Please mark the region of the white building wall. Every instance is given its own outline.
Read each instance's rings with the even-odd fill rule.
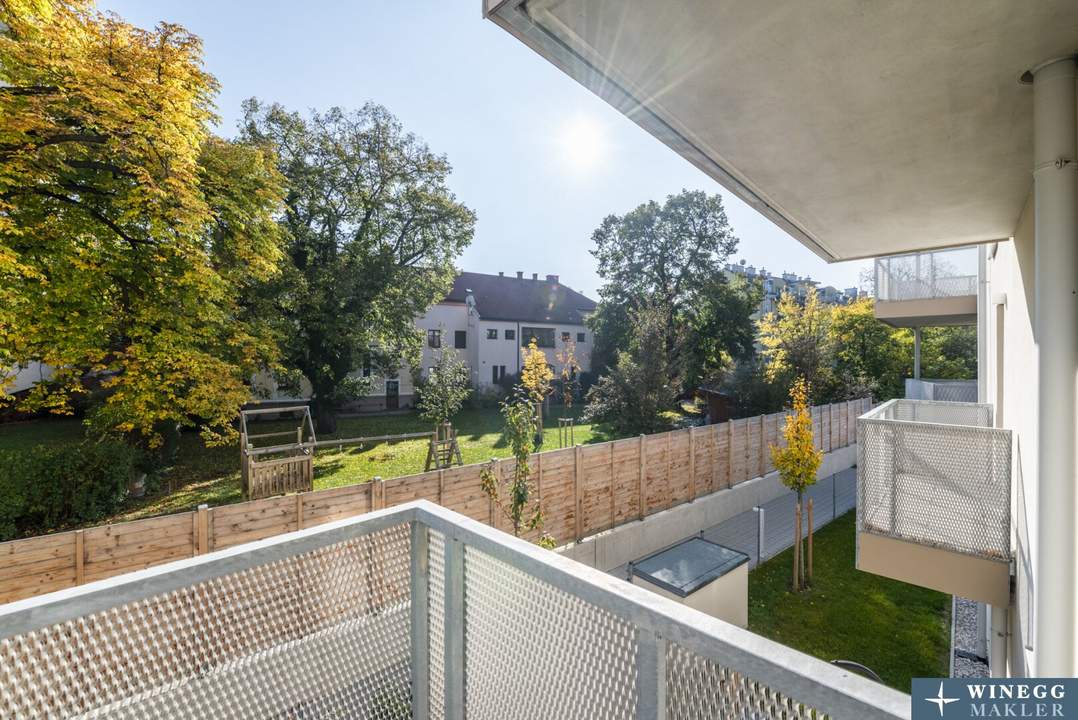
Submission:
[[[484,320],[480,319],[478,330],[479,339],[478,372],[478,388],[490,387],[493,383],[493,366],[504,366],[506,376],[519,374],[522,361],[522,345],[523,327],[553,329],[555,348],[542,348],[556,375],[560,374],[562,367],[556,356],[564,351],[566,346],[562,335],[568,332],[570,340],[575,344],[574,356],[582,372],[590,371],[593,340],[590,329],[581,324],[559,324]],[[505,340],[505,330],[512,330],[515,340]],[[497,330],[497,338],[487,338],[490,330]],[[583,341],[578,340],[582,333]]]
[[[1034,334],[1034,236],[1033,203],[1030,197],[1021,216],[1013,240],[1000,243],[989,249],[986,265],[987,281],[987,321],[982,325],[987,335],[985,346],[985,397],[995,408],[997,425],[1011,429],[1014,436],[1014,467],[1012,475],[1012,528],[1016,558],[1015,602],[1009,617],[1009,675],[1026,676],[1036,673],[1033,628],[1037,531],[1037,350]]]

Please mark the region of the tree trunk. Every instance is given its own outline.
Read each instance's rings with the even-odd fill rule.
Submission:
[[[311,402],[316,428],[319,435],[331,435],[336,433],[337,429],[337,419],[335,409],[332,402],[328,400],[318,399],[316,396]]]
[[[793,556],[792,589],[795,593],[800,590],[800,507],[799,503],[795,508]]]
[[[536,418],[535,416],[536,428],[533,443],[537,450],[542,447],[544,438],[543,421],[542,402],[536,403]]]
[[[160,422],[155,425],[155,430],[163,437],[163,443],[157,453],[158,466],[165,467],[171,466],[174,462],[178,453],[181,431],[181,427],[178,422],[171,420],[166,420]]]

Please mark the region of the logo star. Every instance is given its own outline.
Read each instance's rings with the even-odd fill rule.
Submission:
[[[943,717],[944,713],[944,706],[951,703],[959,701],[959,698],[950,698],[944,697],[943,688],[943,683],[941,682],[937,696],[934,698],[925,698],[926,701],[937,705],[940,713],[940,717]]]

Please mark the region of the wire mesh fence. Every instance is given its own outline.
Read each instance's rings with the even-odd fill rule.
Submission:
[[[744,553],[750,557],[750,569],[793,546],[796,494],[788,492],[748,512],[741,513],[702,532],[705,538]],[[851,469],[819,480],[806,491],[805,500],[812,499],[814,508],[814,529],[818,530],[856,506],[856,472]],[[807,538],[808,528],[805,522],[801,535]]]

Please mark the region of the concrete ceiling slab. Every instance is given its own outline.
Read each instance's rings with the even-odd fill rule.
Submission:
[[[911,0],[895,3],[860,0],[736,2],[732,0],[487,0],[487,15],[827,259],[840,260],[1004,239],[1012,235],[1032,182],[1032,91],[1017,80],[1024,71],[1046,60],[1078,52],[1078,1],[1042,0],[1030,3],[1001,0]]]

